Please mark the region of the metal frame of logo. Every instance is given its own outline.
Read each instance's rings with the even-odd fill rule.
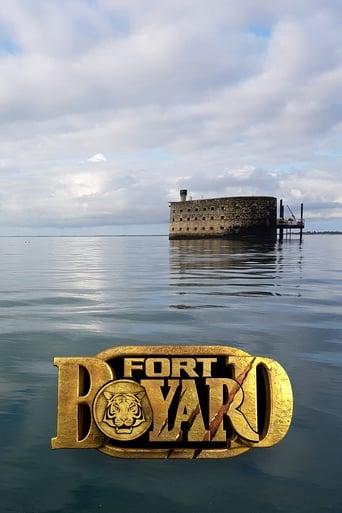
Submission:
[[[51,441],[53,449],[75,448],[84,449],[95,448],[108,455],[123,458],[224,458],[239,455],[253,448],[271,447],[283,439],[290,426],[293,410],[293,396],[290,380],[282,366],[274,360],[266,357],[253,356],[242,350],[225,346],[184,345],[114,346],[91,357],[54,357],[54,365],[58,368],[57,435]]]

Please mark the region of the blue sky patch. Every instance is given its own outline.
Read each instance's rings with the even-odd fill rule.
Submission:
[[[10,54],[15,55],[21,53],[21,49],[20,47],[15,41],[3,28],[4,27],[0,27],[0,54]]]
[[[254,24],[249,27],[249,32],[260,38],[264,38],[265,39],[270,37],[272,33],[271,27],[264,25],[258,24]]]

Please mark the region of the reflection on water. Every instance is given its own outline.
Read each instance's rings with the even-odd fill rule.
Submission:
[[[316,236],[306,238],[301,246],[297,240],[285,241],[283,245],[271,242],[210,240],[170,241],[163,237],[106,238],[0,238],[0,264],[2,272],[0,287],[0,380],[1,512],[121,512],[214,512],[229,509],[235,512],[341,512],[340,465],[342,450],[339,441],[342,425],[341,396],[341,325],[342,237]],[[273,357],[284,365],[294,383],[295,413],[292,428],[284,441],[272,449],[254,450],[239,458],[219,461],[122,461],[109,458],[95,451],[50,451],[50,438],[55,434],[56,372],[51,362],[55,355],[92,355],[112,344],[180,343],[224,344],[237,346],[251,353]]]
[[[279,295],[288,293],[298,295],[298,290],[292,291],[286,291],[279,288],[283,264],[283,255],[274,241],[261,243],[253,240],[236,241],[214,240],[205,240],[171,241],[170,246],[171,276],[174,281],[170,284],[179,288],[179,294],[189,296],[192,301],[194,295],[202,295],[201,302],[204,296],[241,296],[246,297]],[[297,264],[297,271],[301,271],[302,263],[302,257],[300,253]],[[210,304],[206,305],[194,305],[193,307],[216,306]],[[185,304],[179,304],[179,308],[186,308]]]

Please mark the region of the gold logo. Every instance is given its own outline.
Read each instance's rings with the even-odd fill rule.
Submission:
[[[293,404],[292,390],[288,376],[280,364],[270,358],[253,356],[239,349],[221,346],[130,346],[111,348],[92,357],[55,358],[54,363],[58,368],[58,391],[57,436],[52,439],[52,448],[96,448],[110,456],[137,458],[223,458],[241,454],[252,448],[271,447],[284,438],[291,423]]]

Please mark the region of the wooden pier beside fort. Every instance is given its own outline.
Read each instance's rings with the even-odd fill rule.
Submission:
[[[279,240],[282,241],[284,237],[284,232],[285,230],[285,235],[291,237],[293,231],[299,230],[299,234],[300,242],[302,241],[303,229],[305,225],[303,214],[303,203],[301,203],[300,208],[300,217],[301,218],[297,219],[290,208],[288,206],[291,216],[286,219],[284,215],[284,209],[283,200],[280,200],[279,211],[279,217],[277,220],[277,229],[279,229]]]

